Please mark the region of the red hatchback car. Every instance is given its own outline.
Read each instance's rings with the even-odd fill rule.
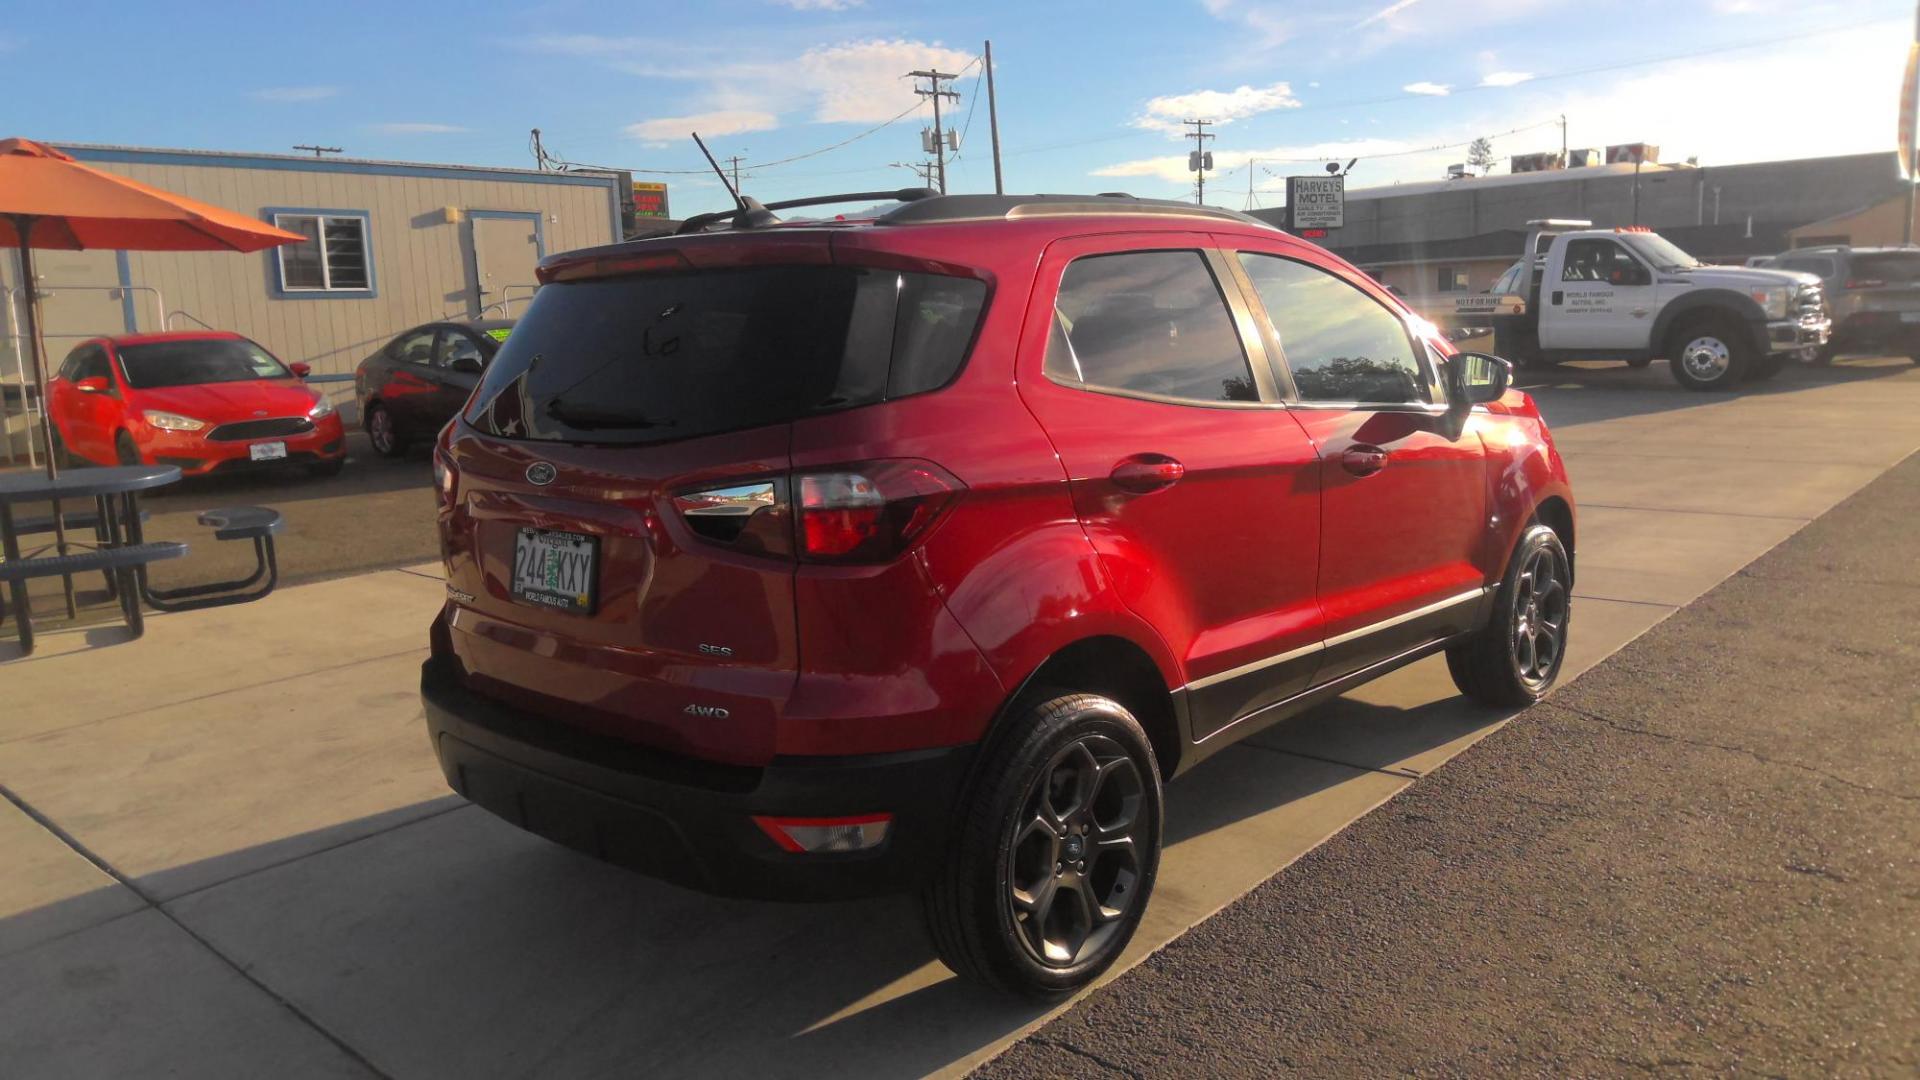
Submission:
[[[435,453],[448,594],[422,675],[427,725],[451,786],[517,825],[600,857],[712,893],[796,899],[917,891],[939,956],[964,976],[1042,999],[1080,988],[1114,961],[1133,932],[1154,888],[1162,831],[1162,785],[1228,745],[1398,666],[1443,650],[1461,690],[1502,707],[1529,703],[1551,687],[1566,654],[1575,520],[1568,478],[1543,421],[1499,358],[1461,353],[1368,277],[1326,251],[1235,212],[1120,197],[939,196],[911,190],[873,220],[779,224],[763,206],[691,221],[681,234],[548,258],[541,289]]]
[[[298,464],[318,474],[336,474],[346,461],[342,422],[330,402],[301,381],[309,373],[305,364],[284,365],[260,345],[237,334],[222,332],[178,332],[102,337],[82,343],[70,353],[49,385],[48,400],[59,437],[68,453],[98,464],[173,464],[189,475],[263,465]]]

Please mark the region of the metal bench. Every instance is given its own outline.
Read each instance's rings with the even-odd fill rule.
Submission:
[[[62,515],[65,528],[71,532],[92,530],[98,543],[105,544],[110,542],[112,529],[116,520],[114,513],[116,508],[109,507],[104,515],[100,509],[71,511]],[[55,521],[51,514],[17,517],[13,520],[15,536],[35,535],[55,532]],[[117,599],[119,595],[115,571],[108,570],[103,572],[109,597]],[[143,509],[139,513],[140,521],[145,522],[149,516]],[[108,501],[102,498],[101,505],[106,506]]]
[[[279,511],[267,507],[238,506],[209,510],[199,515],[197,523],[214,529],[217,541],[252,540],[257,566],[248,578],[163,590],[143,587],[146,602],[157,610],[168,612],[188,611],[253,601],[268,595],[277,584],[277,563],[274,536],[284,529],[284,520]]]
[[[65,554],[0,561],[0,583],[10,584],[14,601],[17,636],[23,655],[31,654],[34,644],[31,606],[24,585],[31,578],[64,576],[93,571],[102,571],[117,577],[116,594],[133,637],[143,634],[144,624],[140,603],[139,577],[148,563],[183,557],[189,552],[185,543],[156,541],[96,549]],[[0,603],[0,620],[6,616],[5,605]]]

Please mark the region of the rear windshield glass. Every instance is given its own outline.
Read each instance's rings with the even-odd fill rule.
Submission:
[[[542,287],[499,350],[469,408],[466,419],[482,432],[507,438],[621,444],[656,442],[743,429],[937,389],[953,379],[965,358],[986,294],[985,284],[976,280],[882,270],[814,266],[740,269],[558,283]]]
[[[136,389],[291,377],[290,372],[260,346],[250,341],[220,340],[191,340],[120,346],[117,350],[127,384]]]
[[[1889,253],[1856,254],[1852,261],[1852,277],[1857,279],[1878,280],[1890,282],[1909,283],[1920,282],[1920,252],[1893,252]]]

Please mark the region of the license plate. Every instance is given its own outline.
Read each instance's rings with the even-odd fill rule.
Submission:
[[[597,542],[595,537],[577,533],[521,527],[516,537],[511,591],[514,597],[525,602],[578,614],[590,614],[594,611],[597,577]]]
[[[249,446],[250,460],[258,462],[265,461],[281,460],[287,458],[287,448],[285,442],[281,441],[256,443]]]

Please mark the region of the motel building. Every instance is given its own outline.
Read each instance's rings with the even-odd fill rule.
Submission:
[[[57,148],[87,165],[260,219],[308,239],[256,254],[36,250],[35,256],[50,371],[81,341],[96,335],[208,328],[236,332],[257,341],[285,362],[307,362],[317,382],[341,401],[351,397],[350,375],[359,362],[406,328],[428,321],[510,317],[522,311],[535,288],[534,267],[548,253],[615,242],[623,236],[623,211],[632,214],[630,180],[617,173],[560,172],[279,155],[61,144]],[[19,462],[27,431],[21,387],[32,383],[31,360],[23,339],[25,290],[17,251],[0,251],[0,285],[6,299],[0,353],[0,463]]]

